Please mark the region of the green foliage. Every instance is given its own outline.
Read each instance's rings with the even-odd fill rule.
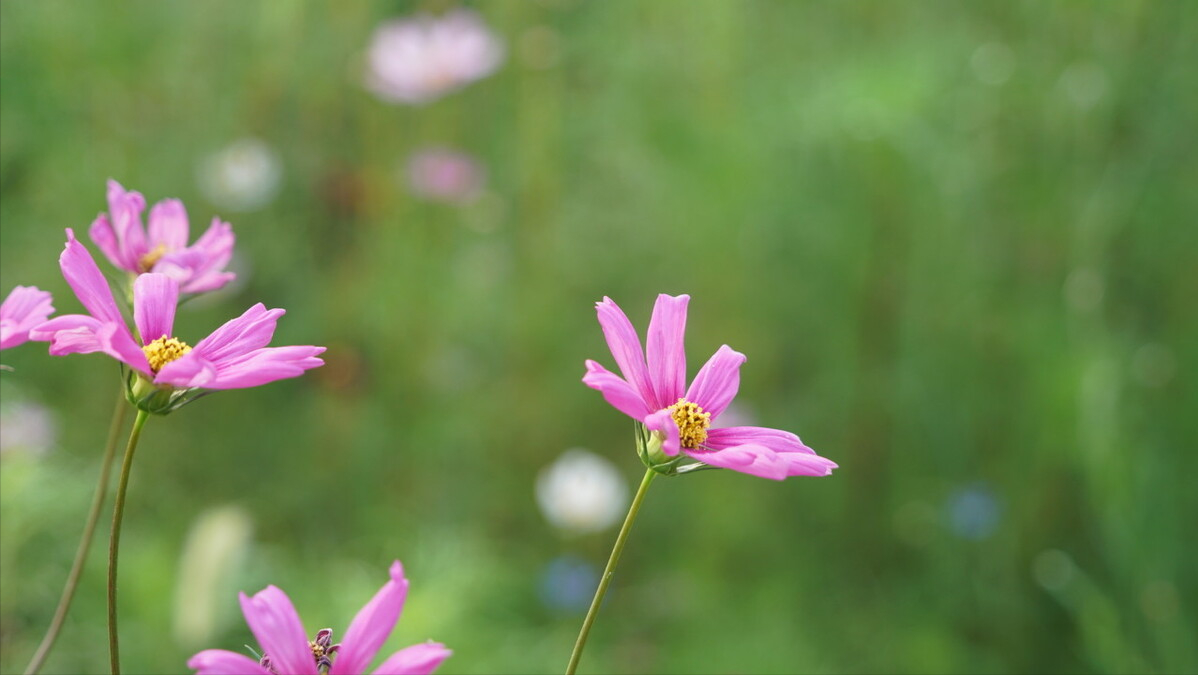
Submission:
[[[234,224],[245,285],[180,310],[177,334],[192,342],[255,302],[286,309],[275,343],[328,345],[327,366],[296,380],[210,396],[146,426],[130,489],[122,548],[122,652],[128,672],[179,672],[197,649],[252,644],[234,595],[273,583],[290,593],[310,629],[342,630],[401,558],[413,587],[391,647],[435,637],[456,651],[442,672],[552,672],[564,669],[582,614],[544,605],[540,578],[552,558],[568,552],[602,566],[615,531],[571,539],[553,531],[535,508],[535,475],[567,447],[585,446],[619,463],[633,486],[641,471],[628,421],[580,383],[585,357],[613,366],[594,316],[593,301],[611,295],[643,330],[656,293],[690,293],[690,373],[724,342],[747,354],[739,401],[758,424],[792,430],[841,467],[832,478],[771,482],[717,470],[658,482],[650,492],[582,662],[582,672],[1181,672],[1198,670],[1195,555],[1198,320],[1196,197],[1198,12],[1192,4],[633,2],[559,1],[488,3],[478,8],[509,48],[497,74],[421,108],[383,104],[359,85],[362,51],[378,21],[417,9],[409,3],[74,2],[0,3],[0,292],[22,283],[54,291],[58,312],[79,311],[55,264],[68,226],[81,234],[104,205],[104,181],[112,176],[149,199],[182,198],[197,232],[215,212]],[[56,358],[32,344],[3,352],[2,401],[49,404],[60,426],[56,448],[38,458],[7,452],[0,475],[0,671],[21,670],[47,626],[83,522],[113,401],[122,392],[115,365],[101,356]],[[260,137],[281,155],[281,194],[264,210],[222,213],[195,185],[202,158],[244,136]],[[188,533],[202,513],[231,504],[253,524],[249,547],[211,575],[207,628],[178,629],[176,597],[206,597],[179,574]],[[404,158],[428,144],[470,151],[488,168],[487,192],[466,207],[431,204],[412,197],[398,176]],[[47,672],[105,672],[103,533]]]

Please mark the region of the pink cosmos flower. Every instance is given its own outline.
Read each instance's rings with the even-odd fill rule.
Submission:
[[[193,656],[186,664],[200,675],[301,675],[357,675],[365,672],[396,624],[402,609],[409,583],[398,560],[390,568],[390,580],[355,616],[341,644],[332,644],[332,629],[321,629],[311,642],[294,607],[284,591],[272,585],[252,597],[240,592],[240,603],[247,622],[264,653],[258,662],[242,654],[218,649],[205,650]],[[429,641],[402,649],[394,653],[372,672],[376,675],[421,675],[433,672],[451,653],[443,644]]]
[[[739,367],[747,358],[724,344],[700,370],[687,389],[684,341],[688,295],[672,296],[662,294],[657,297],[647,336],[647,348],[645,352],[629,319],[609,297],[597,304],[598,318],[612,354],[623,375],[623,379],[591,360],[586,361],[587,372],[582,381],[589,387],[599,390],[610,404],[655,432],[665,456],[676,457],[680,451],[704,464],[777,480],[796,475],[827,476],[838,464],[815,454],[794,434],[781,430],[749,426],[711,428],[739,390]]]
[[[65,278],[89,314],[60,315],[32,329],[29,339],[49,341],[51,355],[103,352],[123,362],[159,389],[227,389],[251,387],[302,374],[305,370],[323,365],[318,356],[325,348],[310,346],[267,347],[283,309],[266,309],[260,302],[191,347],[173,335],[173,324],[180,288],[175,279],[165,274],[149,273],[136,277],[133,287],[133,315],[140,338],[135,340],[117,306],[107,282],[87,249],[76,239],[72,229],[66,229],[68,240],[59,262]]]
[[[438,18],[423,14],[412,19],[388,21],[377,28],[368,49],[365,85],[387,102],[424,104],[493,72],[503,60],[503,47],[499,40],[473,11],[458,9]]]
[[[192,245],[188,247],[189,224],[187,215],[182,203],[175,199],[166,199],[155,204],[149,215],[148,231],[142,224],[141,219],[146,203],[141,193],[125,190],[117,181],[109,179],[108,187],[109,212],[100,214],[90,227],[89,235],[113,265],[134,275],[150,272],[165,274],[177,282],[184,293],[199,293],[218,289],[234,278],[235,274],[223,270],[231,258],[235,238],[230,224],[214,217],[208,230]]]
[[[0,350],[16,346],[28,341],[30,330],[45,321],[54,310],[50,293],[31,286],[16,286],[0,305]]]

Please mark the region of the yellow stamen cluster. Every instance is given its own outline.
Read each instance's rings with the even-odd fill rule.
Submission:
[[[326,652],[325,647],[321,646],[321,645],[314,641],[309,641],[309,646],[313,654],[314,658],[318,661],[325,656]]]
[[[669,406],[670,413],[679,428],[681,448],[694,449],[705,443],[707,437],[707,430],[711,423],[711,415],[696,404],[680,397],[675,405]]]
[[[166,364],[179,358],[190,352],[192,348],[181,340],[163,335],[163,336],[145,345],[142,349],[148,361],[152,371],[156,373]]]
[[[160,243],[153,249],[141,257],[139,261],[139,269],[142,273],[149,272],[153,267],[167,252],[167,248],[165,244]]]

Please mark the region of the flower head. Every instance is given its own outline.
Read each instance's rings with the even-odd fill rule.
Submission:
[[[332,644],[332,629],[321,629],[311,641],[292,603],[283,591],[272,585],[251,597],[242,592],[239,597],[246,621],[264,652],[258,661],[239,653],[215,649],[198,652],[186,664],[200,675],[355,675],[365,672],[394,627],[401,613],[408,587],[401,563],[396,560],[390,568],[390,579],[374,597],[357,613],[340,644]],[[432,673],[452,652],[443,645],[432,641],[407,647],[394,653],[372,672],[376,675],[411,675]]]
[[[492,73],[503,60],[503,45],[474,12],[459,9],[438,17],[423,15],[410,19],[391,20],[377,28],[368,49],[365,85],[386,101],[405,103],[425,103]]]
[[[838,465],[818,455],[792,433],[776,429],[748,426],[720,428],[713,425],[736,395],[739,385],[739,368],[747,358],[724,344],[705,364],[687,388],[684,337],[689,295],[671,296],[663,294],[657,298],[648,331],[645,352],[629,319],[609,297],[596,304],[599,321],[614,359],[623,376],[618,376],[590,359],[582,382],[602,393],[606,400],[620,411],[643,424],[653,437],[642,444],[652,448],[642,456],[652,467],[674,471],[675,461],[663,462],[665,458],[677,458],[680,452],[706,465],[778,480],[794,475],[827,476]]]
[[[141,193],[125,190],[116,180],[108,180],[108,195],[109,211],[99,215],[90,227],[89,235],[113,265],[133,275],[152,272],[164,274],[175,280],[183,293],[198,293],[219,289],[236,276],[223,270],[231,258],[235,238],[230,225],[216,217],[201,237],[188,247],[189,225],[187,214],[181,202],[175,199],[159,201],[151,210],[147,229],[141,222],[146,203]]]
[[[283,309],[266,309],[260,302],[192,346],[173,334],[173,324],[180,288],[174,277],[152,272],[136,277],[133,287],[133,315],[139,338],[134,339],[106,281],[89,252],[67,228],[68,241],[59,262],[64,276],[89,314],[61,315],[31,330],[30,339],[52,342],[49,349],[52,355],[103,352],[129,366],[137,378],[131,389],[138,399],[154,399],[152,412],[169,412],[183,395],[196,389],[218,390],[251,387],[302,374],[305,370],[323,365],[318,356],[325,348],[312,346],[267,347]],[[172,406],[164,408],[166,398]]]
[[[5,349],[19,345],[29,340],[30,330],[42,323],[53,313],[52,297],[49,292],[40,290],[36,287],[16,286],[0,305],[0,349]]]

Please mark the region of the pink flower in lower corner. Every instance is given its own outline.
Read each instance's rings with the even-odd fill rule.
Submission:
[[[29,333],[32,328],[46,321],[53,310],[51,293],[40,290],[36,287],[16,286],[0,305],[0,349],[5,349],[19,345],[29,340]]]
[[[51,342],[49,350],[52,355],[101,352],[119,360],[138,374],[139,397],[163,393],[169,395],[172,408],[150,410],[159,413],[177,407],[178,393],[198,389],[218,390],[252,387],[295,376],[324,363],[318,356],[325,347],[309,346],[268,347],[283,309],[267,309],[259,302],[236,319],[230,320],[193,347],[173,334],[173,324],[180,291],[179,283],[165,274],[151,273],[139,275],[133,284],[133,315],[140,339],[134,339],[104,277],[88,251],[67,228],[68,241],[59,261],[63,275],[89,314],[60,315],[32,329],[30,339]],[[156,405],[165,402],[158,396]]]
[[[236,276],[224,269],[231,259],[235,238],[230,224],[214,217],[209,227],[192,245],[188,246],[189,220],[183,204],[177,199],[161,200],[151,209],[147,228],[142,225],[142,214],[147,203],[140,193],[126,190],[116,180],[109,180],[107,185],[108,213],[101,213],[90,227],[88,234],[113,265],[133,275],[152,272],[165,274],[177,281],[183,293],[201,293],[221,288]]]
[[[598,318],[612,354],[624,377],[615,375],[596,362],[588,359],[583,383],[601,392],[611,405],[641,423],[652,432],[665,457],[653,458],[655,466],[665,465],[664,458],[676,458],[680,451],[704,464],[777,480],[792,476],[828,476],[838,464],[817,455],[794,434],[776,429],[748,426],[720,428],[712,426],[736,395],[739,387],[739,369],[747,357],[724,345],[710,358],[687,388],[684,343],[688,295],[672,296],[661,294],[657,299],[648,330],[645,352],[629,319],[609,297],[597,304]]]
[[[340,644],[332,644],[332,629],[318,630],[315,640],[310,640],[292,603],[283,591],[272,585],[251,597],[241,592],[240,603],[247,622],[263,652],[257,661],[240,653],[216,649],[199,652],[188,661],[188,667],[196,670],[196,675],[358,675],[365,673],[398,621],[409,585],[400,562],[396,560],[390,567],[390,579],[374,597],[357,613]],[[433,672],[451,653],[443,644],[429,641],[402,649],[394,653],[372,671],[376,675],[421,675]]]

